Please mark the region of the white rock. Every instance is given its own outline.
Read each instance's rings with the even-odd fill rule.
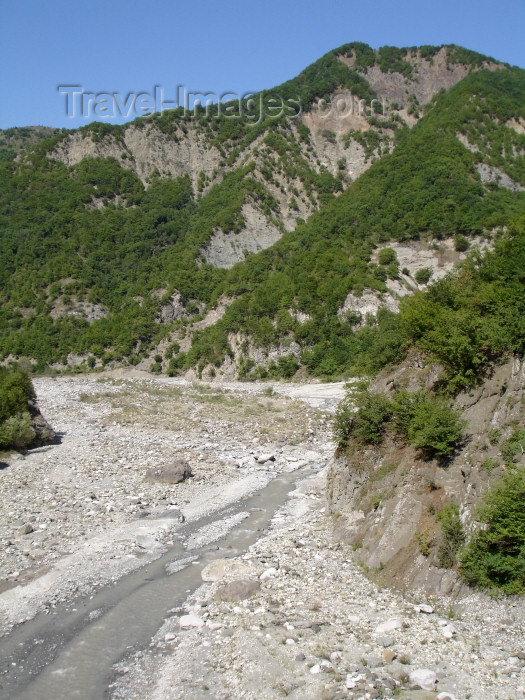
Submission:
[[[358,683],[359,683],[366,679],[367,678],[363,675],[359,674],[358,675],[354,675],[348,674],[346,678],[346,688],[349,689],[354,689]]]
[[[182,615],[179,621],[179,625],[181,629],[186,629],[195,628],[203,626],[204,622],[201,618],[194,614]]]
[[[449,624],[443,627],[442,627],[441,631],[444,637],[448,639],[451,639],[457,633],[455,627],[451,624]]]
[[[316,664],[310,668],[310,673],[314,675],[319,674],[321,671],[320,665],[318,664]]]
[[[213,582],[218,581],[227,576],[234,575],[248,575],[256,572],[256,566],[251,561],[244,561],[236,559],[216,559],[208,564],[202,569],[201,576],[202,580],[206,582]]]
[[[402,618],[392,618],[377,626],[374,632],[378,636],[386,634],[391,632],[402,627],[403,623]]]
[[[277,570],[275,567],[271,567],[266,570],[260,575],[260,581],[275,577],[277,574]]]
[[[428,614],[432,614],[434,611],[433,607],[429,605],[426,604],[423,604],[415,606],[416,610],[422,613]]]
[[[437,675],[433,671],[426,669],[416,669],[410,673],[409,678],[410,686],[413,687],[418,686],[424,690],[434,690],[437,682]]]

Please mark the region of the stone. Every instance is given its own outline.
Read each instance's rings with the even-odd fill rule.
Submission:
[[[442,692],[437,695],[437,700],[457,700],[455,696],[454,696],[448,692]]]
[[[450,639],[457,633],[455,627],[451,624],[446,624],[448,625],[442,627],[441,630],[442,633],[445,638]]]
[[[382,636],[377,638],[377,644],[385,648],[387,648],[393,645],[394,644],[394,640],[392,637],[388,636]]]
[[[30,523],[26,523],[19,528],[18,533],[21,535],[26,535],[31,533],[35,531],[33,527]]]
[[[435,689],[438,680],[436,673],[428,669],[416,669],[410,673],[409,678],[410,687],[418,687],[424,690],[430,691]]]
[[[205,566],[201,573],[202,580],[206,582],[216,582],[227,576],[249,575],[256,573],[256,567],[254,563],[250,561],[245,561],[237,559],[216,559]]]
[[[258,581],[251,579],[239,579],[228,582],[219,585],[215,592],[215,599],[220,601],[229,602],[236,602],[244,600],[252,596],[260,589],[260,585]]]
[[[137,546],[142,549],[148,550],[152,550],[157,548],[161,546],[159,542],[155,538],[150,535],[146,534],[137,534],[135,540]]]
[[[388,665],[389,664],[396,658],[396,654],[392,651],[387,649],[384,649],[381,654],[382,660],[384,665]]]
[[[146,474],[146,478],[150,481],[161,483],[176,484],[180,483],[193,476],[189,463],[184,460],[175,460],[172,464],[147,470]]]
[[[277,569],[274,567],[270,567],[261,574],[260,579],[262,581],[271,578],[275,577],[277,574]]]
[[[416,610],[422,613],[429,614],[433,614],[435,609],[431,606],[426,604],[422,604],[420,605],[415,606]]]
[[[271,453],[267,453],[269,454],[263,454],[257,457],[257,461],[259,464],[263,464],[269,461],[275,461],[275,455]]]
[[[202,627],[204,623],[201,618],[194,614],[187,614],[182,616],[179,620],[179,625],[181,629],[188,629]]]
[[[378,625],[375,629],[374,634],[379,636],[393,631],[399,629],[403,626],[403,622],[401,618],[393,618],[382,623]]]

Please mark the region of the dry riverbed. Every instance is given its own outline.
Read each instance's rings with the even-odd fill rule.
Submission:
[[[288,471],[330,453],[329,422],[308,405],[281,394],[264,385],[215,386],[153,377],[136,372],[118,372],[102,376],[38,378],[34,382],[42,413],[61,437],[58,444],[3,458],[4,467],[0,472],[0,593],[0,630],[33,615],[44,603],[49,606],[116,578],[153,558],[170,542],[181,518],[189,520],[222,507],[265,485],[277,472]],[[189,463],[193,476],[180,484],[159,483],[147,477],[151,470],[163,469],[182,459]]]
[[[522,601],[493,601],[475,594],[461,600],[425,599],[414,593],[401,594],[377,586],[353,563],[351,548],[333,543],[331,518],[326,514],[324,469],[333,452],[329,412],[343,393],[343,385],[240,384],[206,385],[122,371],[100,375],[36,379],[35,385],[43,414],[61,436],[60,444],[8,457],[0,474],[0,633],[44,610],[50,613],[79,594],[88,597],[105,585],[157,558],[177,539],[182,520],[189,524],[262,488],[280,474],[303,473],[290,499],[277,512],[270,527],[242,554],[233,558],[226,550],[202,570],[202,584],[181,607],[173,608],[148,647],[133,651],[116,666],[108,697],[120,700],[272,699],[286,697],[302,700],[352,698],[403,697],[421,700],[514,700],[525,696],[524,606]],[[186,550],[213,542],[244,521],[242,513],[213,520],[185,543]],[[177,459],[187,460],[194,476],[179,484],[152,482],[149,471],[167,468]],[[426,690],[408,690],[418,684]]]

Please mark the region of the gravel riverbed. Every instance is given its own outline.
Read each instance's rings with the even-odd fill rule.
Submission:
[[[202,571],[203,583],[181,608],[174,608],[148,648],[133,653],[119,664],[109,694],[116,700],[230,699],[318,699],[397,697],[488,700],[512,700],[525,697],[524,601],[513,599],[498,601],[477,594],[459,599],[421,597],[415,592],[395,592],[374,584],[374,572],[364,572],[353,562],[351,548],[334,543],[325,501],[325,467],[333,452],[329,412],[343,393],[342,385],[203,384],[121,371],[99,375],[35,379],[35,385],[42,413],[61,437],[59,444],[0,459],[0,632],[7,633],[11,627],[78,595],[85,595],[158,557],[175,540],[181,521],[191,522],[265,486],[274,476],[310,465],[315,475],[301,478],[289,501],[274,516],[271,527],[241,557],[216,560]],[[175,459],[189,463],[193,476],[180,484],[156,482],[151,473],[171,467]],[[243,525],[243,512],[196,534],[194,545],[220,538],[230,528]]]

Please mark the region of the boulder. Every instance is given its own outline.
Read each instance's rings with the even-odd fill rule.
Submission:
[[[206,582],[216,582],[228,576],[250,575],[256,573],[256,566],[250,561],[245,561],[238,559],[216,559],[205,566],[201,573],[202,580]]]
[[[215,599],[219,601],[230,602],[236,602],[244,600],[252,596],[259,590],[260,586],[258,581],[251,579],[237,579],[219,585],[215,592]]]
[[[189,463],[181,459],[175,461],[171,464],[147,470],[146,474],[146,478],[150,481],[161,483],[172,484],[180,483],[193,476]]]
[[[393,618],[378,625],[375,630],[375,635],[380,636],[387,634],[401,628],[403,624],[402,618]]]
[[[181,629],[189,629],[198,627],[202,627],[204,623],[201,618],[194,614],[187,614],[180,617],[179,621],[179,625]]]
[[[435,689],[438,681],[436,673],[428,669],[416,669],[410,673],[409,677],[410,687],[418,687],[424,690],[430,691]]]

